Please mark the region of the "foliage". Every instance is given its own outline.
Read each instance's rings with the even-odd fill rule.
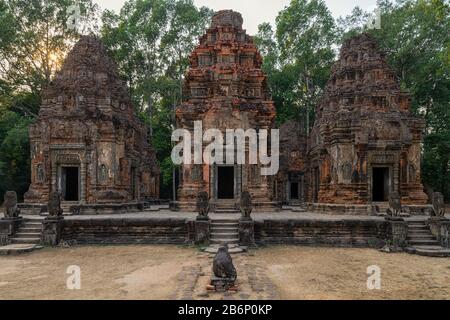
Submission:
[[[281,123],[289,119],[303,120],[308,131],[312,124],[312,119],[314,112],[314,106],[318,103],[321,94],[329,75],[331,66],[335,57],[333,47],[336,37],[336,29],[335,22],[324,1],[320,0],[292,0],[289,6],[280,12],[276,20],[276,32],[272,31],[270,24],[261,24],[256,38],[256,42],[262,51],[269,53],[269,61],[265,63],[264,67],[269,76],[269,81],[277,108],[279,122]]]
[[[73,13],[68,9],[72,5],[78,3],[81,10],[80,24],[85,26],[85,33],[93,27],[92,22],[98,8],[89,0],[0,0],[0,68],[0,198],[6,190],[16,190],[20,198],[27,190],[30,178],[30,155],[28,137],[28,126],[38,114],[40,103],[40,92],[50,81],[70,47],[79,36],[78,31],[68,28],[67,21]]]
[[[20,197],[27,191],[30,179],[30,167],[28,129],[30,120],[10,111],[0,112],[0,197],[8,190],[15,190]]]

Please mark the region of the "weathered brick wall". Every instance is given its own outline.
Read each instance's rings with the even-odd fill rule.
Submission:
[[[293,220],[273,220],[255,221],[255,240],[257,244],[278,244],[319,245],[357,247],[381,247],[385,244],[385,240],[388,236],[388,225],[385,221],[369,220],[303,220],[299,219]],[[63,241],[74,241],[78,244],[191,244],[195,242],[195,222],[188,219],[176,219],[172,218],[162,219],[107,219],[98,218],[94,219],[65,219],[63,229]]]
[[[388,225],[385,221],[366,220],[368,221],[346,220],[339,221],[323,220],[267,220],[255,222],[255,239],[258,244],[291,244],[314,245],[344,246],[353,247],[380,247],[384,245],[384,240],[387,236]]]
[[[126,220],[122,219],[85,219],[73,220],[65,219],[63,229],[63,241],[71,241],[75,240],[77,244],[184,244],[188,242],[192,232],[189,221],[185,219],[133,219],[127,218]]]

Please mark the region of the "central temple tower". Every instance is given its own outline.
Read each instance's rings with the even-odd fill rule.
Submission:
[[[243,20],[241,14],[230,10],[215,12],[210,27],[200,39],[200,43],[190,57],[190,67],[186,75],[183,91],[183,102],[176,110],[177,129],[187,129],[193,137],[194,121],[202,121],[203,131],[210,129],[218,129],[225,135],[225,129],[253,129],[257,131],[263,129],[270,131],[273,127],[276,112],[267,87],[266,76],[261,69],[262,58],[251,38],[242,28]],[[178,206],[185,210],[195,209],[195,200],[199,191],[206,191],[209,195],[213,206],[225,203],[236,206],[243,190],[251,193],[257,209],[273,207],[272,201],[272,177],[261,175],[261,165],[237,165],[200,165],[191,163],[183,165],[178,197]]]

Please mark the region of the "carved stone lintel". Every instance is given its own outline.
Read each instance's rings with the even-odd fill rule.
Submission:
[[[46,218],[43,222],[43,229],[41,242],[45,245],[51,246],[55,246],[59,244],[62,238],[64,218],[60,216],[58,217],[50,217]]]
[[[200,245],[209,245],[210,239],[210,221],[208,220],[196,220],[195,223],[195,244]]]

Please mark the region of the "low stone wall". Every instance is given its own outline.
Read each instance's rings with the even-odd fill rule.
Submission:
[[[343,246],[354,247],[382,247],[385,243],[388,233],[389,224],[381,220],[314,220],[310,219],[282,220],[274,220],[255,221],[255,242],[261,244],[290,244],[313,245]]]
[[[47,205],[35,203],[21,203],[17,205],[19,206],[17,207],[21,210],[21,214],[34,215],[39,215],[47,211]]]
[[[127,218],[125,219],[97,218],[95,219],[65,219],[63,224],[62,237],[63,241],[76,241],[77,244],[184,244],[189,242],[192,237],[192,222],[185,219],[163,219]]]
[[[383,247],[391,233],[389,223],[381,219],[347,219],[343,220],[335,219],[309,219],[277,219],[255,220],[254,225],[254,239],[257,244],[269,244],[318,245],[354,247]],[[73,217],[64,219],[62,230],[62,241],[74,241],[78,244],[196,244],[196,221],[189,218],[125,218],[97,217],[93,218]]]
[[[11,222],[9,221],[1,220],[0,218],[0,245],[3,246],[9,244],[9,238],[11,230]]]
[[[305,205],[308,211],[313,212],[325,214],[336,215],[368,216],[374,215],[385,214],[389,207],[389,203],[363,204],[360,205],[356,204],[336,204],[314,203],[306,203]],[[415,216],[425,216],[430,215],[432,209],[432,205],[403,205],[403,212],[410,215]]]

